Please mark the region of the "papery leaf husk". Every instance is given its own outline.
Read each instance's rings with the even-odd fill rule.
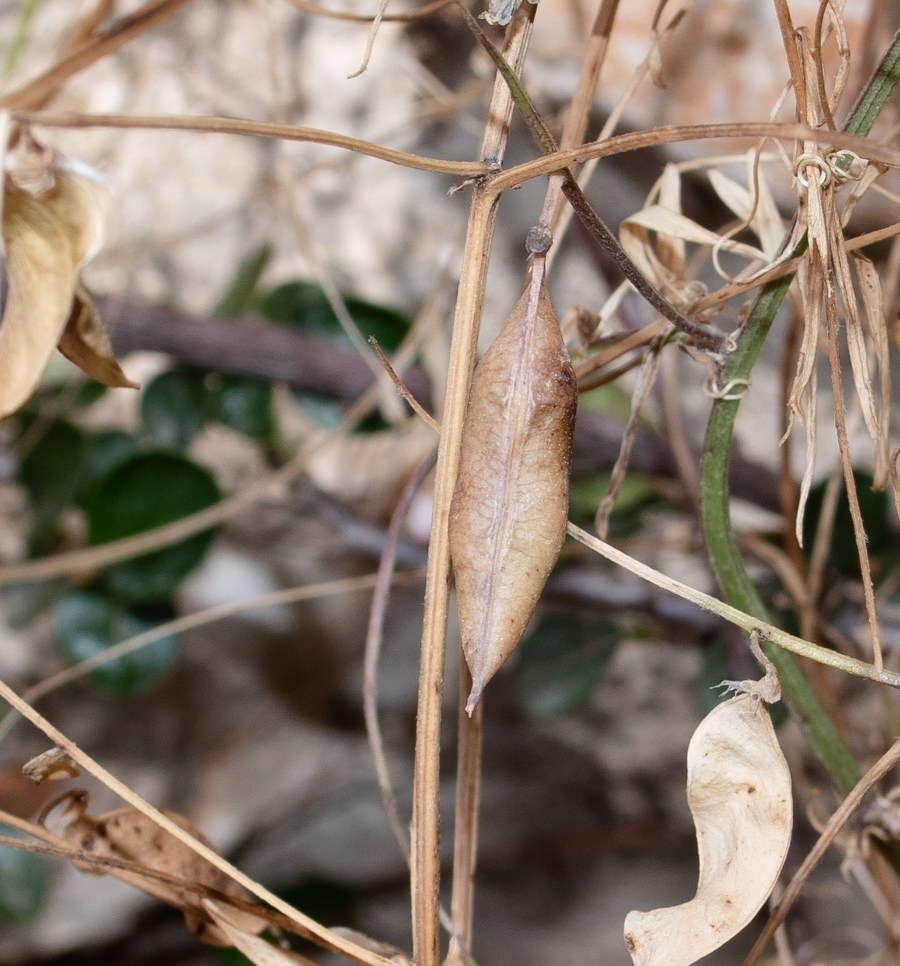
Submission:
[[[688,966],[714,951],[747,926],[767,899],[779,877],[791,839],[792,804],[790,773],[775,734],[767,708],[757,695],[745,694],[717,706],[700,724],[688,748],[688,801],[696,828],[700,868],[697,895],[686,904],[645,912],[630,912],[625,921],[625,942],[635,966]]]
[[[456,584],[463,648],[473,681],[467,707],[471,714],[487,682],[514,650],[525,630],[564,541],[568,510],[568,481],[577,394],[575,377],[546,288],[542,283],[538,295],[530,284],[475,371],[464,425],[459,471],[450,511],[450,547]]]
[[[36,198],[7,181],[3,210],[2,232],[7,254],[8,298],[0,329],[0,419],[17,410],[30,396],[38,384],[69,319],[81,267],[96,253],[103,241],[101,210],[95,192],[78,177],[62,172],[56,172],[53,186]]]
[[[0,419],[8,416],[24,404],[37,386],[68,319],[77,277],[77,256],[62,226],[36,198],[8,185],[3,207],[3,235],[7,257],[8,297],[0,328]]]

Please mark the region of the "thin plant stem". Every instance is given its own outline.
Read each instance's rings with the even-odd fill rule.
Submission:
[[[385,808],[392,830],[407,864],[410,858],[410,848],[406,830],[400,820],[397,802],[384,750],[384,745],[378,717],[378,691],[377,674],[383,639],[383,629],[390,589],[393,583],[396,554],[402,527],[406,519],[411,503],[434,464],[436,451],[426,458],[408,481],[397,503],[390,522],[376,577],[364,651],[364,715],[368,739]]]
[[[689,336],[697,347],[711,353],[721,353],[725,345],[726,336],[713,327],[686,316],[675,307],[644,276],[625,251],[616,237],[587,199],[568,167],[562,167],[549,173],[561,181],[561,190],[581,222],[612,259],[624,276],[645,300],[679,329]],[[460,10],[476,38],[495,63],[500,74],[509,86],[514,101],[539,147],[545,155],[551,156],[559,153],[555,140],[534,106],[524,88],[503,56],[491,42],[475,19],[460,2]],[[548,224],[552,216],[553,194],[552,188],[547,197],[541,217],[543,223]]]
[[[52,692],[119,658],[133,653],[165,637],[178,634],[256,609],[276,606],[357,592],[374,588],[377,582],[377,573],[273,591],[245,600],[219,605],[173,619],[109,647],[87,659],[54,674],[22,693],[23,700],[32,703]],[[421,581],[424,575],[421,569],[399,573],[392,576],[392,582],[399,584]],[[4,740],[19,716],[11,710],[0,722],[0,743]]]
[[[675,125],[617,135],[567,150],[562,150],[507,168],[491,178],[491,189],[497,193],[520,185],[529,180],[550,174],[563,168],[595,158],[609,157],[627,152],[689,141],[713,139],[745,139],[774,138],[786,141],[806,140],[830,145],[840,150],[852,151],[864,158],[893,167],[900,167],[900,150],[865,137],[846,133],[814,129],[801,124],[769,122],[742,122],[717,124]]]
[[[12,110],[12,119],[19,122],[57,128],[104,128],[194,132],[270,138],[328,145],[414,169],[466,178],[483,176],[487,171],[487,166],[482,162],[445,161],[399,151],[356,138],[317,129],[241,118],[192,116],[188,115],[149,115],[89,114],[76,112],[56,113],[37,111]]]
[[[761,640],[770,646],[763,646],[764,653],[771,660],[771,653],[790,652],[852,675],[900,690],[900,673],[878,668],[842,653],[816,645],[786,632],[769,622],[691,587],[652,568],[569,522],[566,532],[580,543],[609,560],[659,587],[680,597],[741,628],[748,633],[757,630]]]
[[[293,907],[242,872],[159,810],[152,806],[109,772],[24,701],[4,682],[0,679],[0,697],[39,729],[77,764],[95,777],[115,793],[216,868],[306,930],[322,946],[340,953],[362,966],[391,966],[391,960],[369,950],[324,927]]]
[[[358,14],[326,8],[309,0],[285,0],[292,6],[303,11],[319,17],[362,23],[372,23],[376,16],[370,15]],[[411,22],[428,17],[455,2],[455,0],[435,0],[414,10],[401,13],[384,14],[380,19],[384,22]]]
[[[262,498],[276,486],[283,485],[303,473],[311,455],[341,432],[355,425],[372,410],[378,399],[379,387],[374,384],[348,409],[340,425],[330,434],[323,435],[305,446],[283,466],[264,476],[211,507],[154,529],[105,544],[57,554],[43,558],[0,566],[0,585],[41,580],[81,571],[88,571],[174,544],[185,538],[209,529],[239,514]]]
[[[440,433],[440,426],[434,418],[422,407],[402,381],[400,377],[396,372],[375,337],[371,335],[368,340],[388,375],[395,385],[401,396],[419,417],[431,428],[436,432]]]
[[[459,703],[458,708],[458,744],[454,850],[454,873],[451,898],[451,914],[454,930],[445,966],[465,966],[472,943],[474,906],[474,875],[476,866],[481,777],[484,697],[478,702],[471,715],[466,712],[467,697],[471,690],[472,679],[464,654],[460,651]]]

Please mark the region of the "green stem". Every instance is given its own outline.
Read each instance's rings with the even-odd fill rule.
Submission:
[[[728,487],[728,472],[731,444],[739,401],[718,399],[713,403],[704,446],[701,482],[701,515],[711,568],[727,600],[739,609],[768,622],[768,613],[746,570],[731,524]],[[801,724],[814,751],[828,770],[837,788],[846,795],[862,777],[859,766],[837,732],[791,655],[770,643],[765,643],[764,650],[777,669],[785,697]],[[769,283],[761,292],[728,360],[720,380],[723,385],[734,379],[749,379],[758,354],[793,278],[788,276]],[[888,51],[857,101],[845,126],[846,132],[865,137],[900,78],[900,34],[898,30]]]

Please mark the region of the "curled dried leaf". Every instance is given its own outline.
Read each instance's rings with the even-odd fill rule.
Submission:
[[[790,774],[773,729],[767,708],[757,695],[745,694],[718,706],[701,722],[688,748],[688,800],[696,827],[700,868],[698,890],[693,900],[678,906],[628,914],[625,921],[625,941],[635,966],[687,966],[714,951],[744,928],[763,905],[776,882],[790,844],[792,821]]]
[[[44,815],[62,805],[65,825],[63,836],[73,847],[96,856],[128,860],[183,880],[186,884],[205,886],[225,895],[243,899],[249,898],[244,889],[134,807],[121,808],[98,816],[87,815],[89,797],[86,791],[73,791],[46,806]],[[133,885],[154,897],[182,911],[189,930],[202,941],[213,946],[231,946],[231,940],[214,922],[195,891],[178,887],[130,870],[109,868],[109,873]],[[245,932],[259,932],[268,924],[245,911],[231,910],[228,917]],[[189,820],[174,812],[163,810],[165,815],[209,848],[214,847]],[[75,861],[74,865],[86,874],[104,874],[102,867]]]
[[[564,540],[568,509],[568,480],[577,393],[575,377],[545,285],[541,284],[538,291],[530,284],[474,372],[465,421],[458,477],[450,511],[450,547],[456,584],[463,648],[474,683],[466,707],[471,714],[487,681],[515,649],[529,621]]]
[[[3,237],[7,254],[8,296],[0,330],[0,419],[20,408],[34,390],[56,346],[69,315],[77,276],[77,258],[74,248],[63,227],[41,202],[23,191],[9,187],[4,200],[3,217]]]
[[[132,385],[112,359],[107,335],[79,281],[81,268],[100,249],[103,237],[101,205],[93,188],[81,178],[64,171],[56,171],[53,185],[37,197],[8,181],[4,198],[2,230],[7,256],[8,296],[0,330],[0,419],[17,410],[34,391],[55,348],[64,340],[67,354],[89,374],[110,385]]]
[[[60,338],[58,346],[60,352],[92,378],[108,386],[117,387],[140,388],[129,380],[113,356],[111,340],[88,291],[83,285],[79,284],[76,290],[70,315]]]

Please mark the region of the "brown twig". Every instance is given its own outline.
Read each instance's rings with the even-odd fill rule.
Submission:
[[[437,422],[418,402],[394,370],[375,337],[370,335],[368,341],[378,356],[387,373],[397,388],[399,393],[419,417],[438,434],[440,433],[440,426]]]
[[[356,14],[348,12],[329,9],[307,0],[286,0],[293,6],[314,16],[339,20],[363,23],[372,23],[376,18],[372,15]],[[385,14],[380,18],[385,22],[412,22],[428,17],[455,2],[455,0],[436,0],[411,11],[400,13]]]
[[[805,140],[832,145],[836,148],[855,152],[861,157],[893,167],[900,167],[900,150],[873,140],[844,133],[818,130],[797,124],[785,124],[770,122],[743,122],[737,123],[687,125],[674,125],[618,135],[565,151],[558,151],[506,169],[491,178],[490,184],[491,190],[498,193],[520,185],[527,181],[593,158],[604,158],[628,152],[688,141],[715,139],[756,139],[769,137],[787,141]]]
[[[54,113],[16,109],[12,113],[13,119],[24,123],[39,124],[45,127],[141,129],[167,131],[186,131],[256,137],[262,137],[322,144],[340,148],[407,167],[466,178],[477,177],[486,174],[487,166],[480,162],[460,162],[436,160],[384,147],[355,138],[316,129],[240,118],[175,115],[170,116],[105,114],[89,114],[74,112]]]

